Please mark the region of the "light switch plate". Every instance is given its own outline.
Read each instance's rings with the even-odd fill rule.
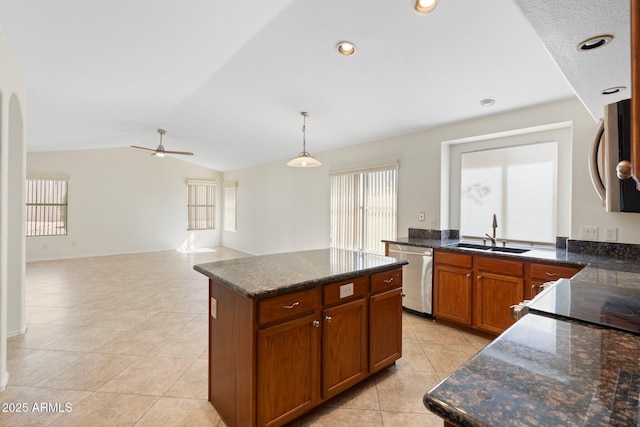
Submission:
[[[217,301],[215,298],[211,297],[210,307],[211,317],[215,319],[217,319]]]
[[[580,229],[580,237],[581,239],[590,240],[597,240],[598,238],[598,227],[596,226],[581,226]]]
[[[345,298],[353,295],[354,293],[354,286],[353,282],[340,286],[340,299]]]

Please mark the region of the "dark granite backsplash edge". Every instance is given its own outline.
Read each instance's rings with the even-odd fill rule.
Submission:
[[[440,240],[459,239],[459,230],[442,230],[424,229],[408,228],[408,238],[425,239]]]
[[[640,244],[632,244],[608,242],[591,241],[567,239],[567,251],[570,252],[588,255],[594,255],[620,259],[627,260],[633,260],[640,261]]]

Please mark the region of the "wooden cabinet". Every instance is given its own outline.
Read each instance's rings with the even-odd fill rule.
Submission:
[[[401,356],[402,324],[402,269],[397,267],[391,270],[321,285],[264,299],[251,299],[237,293],[220,283],[210,279],[209,388],[209,399],[227,426],[278,426],[286,424],[339,393],[363,380],[376,371],[388,366]]]
[[[372,374],[389,365],[402,356],[402,317],[397,314],[402,312],[402,269],[371,275],[371,295],[369,299],[369,329],[370,333],[369,350],[369,370]]]
[[[527,266],[527,272],[525,276],[526,283],[525,290],[525,299],[531,299],[541,292],[543,284],[563,278],[570,278],[576,274],[582,267],[578,265],[565,265],[538,263],[532,263]]]
[[[314,407],[318,400],[317,387],[319,371],[318,355],[319,328],[317,315],[311,315],[289,321],[258,331],[257,359],[258,363],[258,377],[257,386],[258,426],[279,426]]]
[[[434,257],[434,318],[494,335],[499,335],[516,321],[510,317],[510,306],[531,298],[540,291],[542,284],[551,280],[572,277],[582,266],[570,264],[531,263],[496,255],[473,255],[466,252],[435,250]]]
[[[476,256],[474,260],[475,269],[477,273],[475,278],[474,311],[474,326],[478,329],[495,334],[500,334],[516,321],[510,315],[509,307],[524,300],[523,262],[502,259],[494,257],[486,257]]]
[[[366,298],[368,282],[367,277],[363,277],[353,280],[324,286],[324,307],[330,307],[323,310],[322,349],[322,398],[327,399],[343,391],[364,379],[367,375],[367,311]]]
[[[465,254],[436,251],[434,255],[434,316],[438,319],[444,319],[467,326],[472,326],[472,256]]]

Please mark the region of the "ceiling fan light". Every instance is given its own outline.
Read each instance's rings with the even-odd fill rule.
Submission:
[[[437,5],[437,0],[414,0],[414,11],[419,14],[423,14],[422,15],[430,13],[435,10],[435,9]]]
[[[165,157],[165,153],[160,151],[156,151],[156,152],[151,155],[154,155],[158,157]]]

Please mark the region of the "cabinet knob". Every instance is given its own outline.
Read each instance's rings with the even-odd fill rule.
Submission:
[[[286,305],[282,307],[285,309],[292,309],[301,303],[298,301],[297,301],[290,305]]]
[[[406,294],[402,293],[401,296],[402,298],[406,297]]]
[[[327,323],[331,323],[332,319],[332,317],[328,316],[327,317],[326,315],[325,320]]]
[[[320,322],[318,320],[314,320],[312,323],[313,326],[317,328],[320,327]]]

